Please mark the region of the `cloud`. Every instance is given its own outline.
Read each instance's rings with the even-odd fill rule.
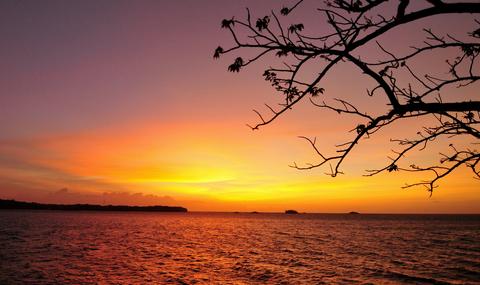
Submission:
[[[161,196],[149,194],[126,192],[114,192],[92,193],[86,193],[70,191],[68,188],[63,188],[57,191],[48,193],[46,196],[46,200],[52,203],[72,204],[79,203],[84,203],[108,205],[136,205],[140,206],[157,205],[164,205],[171,206],[179,204],[176,200],[168,196]]]
[[[126,186],[111,182],[102,177],[82,176],[45,164],[39,157],[55,157],[55,153],[50,153],[42,147],[42,141],[28,140],[10,141],[0,140],[0,198],[49,203],[75,204],[79,203],[125,205],[178,205],[177,201],[173,197],[141,193]]]
[[[0,199],[14,199],[20,201],[61,204],[90,204],[113,205],[130,205],[145,206],[154,205],[177,206],[182,206],[180,202],[169,196],[165,196],[130,192],[114,192],[92,193],[77,191],[73,191],[67,188],[63,188],[55,191],[50,191],[31,185],[24,183],[20,183],[13,181],[2,181],[0,183]]]

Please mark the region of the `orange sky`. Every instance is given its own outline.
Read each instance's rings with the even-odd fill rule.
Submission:
[[[245,5],[263,11],[276,2],[257,4],[253,1],[241,1],[227,4],[223,1],[209,1],[200,5],[196,1],[162,4],[157,1],[65,2],[61,1],[23,2],[5,1],[0,4],[0,35],[8,44],[0,48],[0,59],[5,62],[0,79],[0,156],[0,198],[57,203],[91,203],[148,205],[153,204],[181,205],[193,210],[212,211],[282,211],[288,208],[310,212],[343,212],[480,213],[479,184],[464,167],[439,183],[441,187],[431,196],[422,188],[401,190],[405,182],[415,182],[423,178],[413,174],[387,173],[371,178],[362,177],[365,169],[383,166],[393,145],[388,141],[392,137],[410,132],[414,122],[394,126],[361,145],[344,164],[345,175],[335,178],[324,175],[328,168],[301,172],[287,166],[295,162],[302,163],[316,160],[314,154],[305,142],[296,138],[300,135],[318,136],[321,149],[334,152],[334,145],[353,136],[348,132],[356,123],[336,114],[317,110],[306,102],[260,131],[253,132],[244,125],[257,119],[250,110],[265,103],[276,103],[278,97],[260,76],[263,66],[259,64],[238,75],[225,72],[229,60],[213,61],[211,55],[216,45],[230,42],[229,35],[219,29],[221,18],[242,14]],[[363,92],[368,84],[356,70],[342,67],[325,81],[326,97]],[[441,146],[430,151],[412,154],[407,160],[426,161],[434,159]],[[374,109],[382,102],[372,99],[363,104]],[[471,87],[464,96],[478,96]],[[348,76],[349,86],[341,79]]]

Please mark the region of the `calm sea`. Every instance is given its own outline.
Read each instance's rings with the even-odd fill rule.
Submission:
[[[134,213],[22,211],[0,211],[0,284],[480,284],[480,215],[350,215],[316,214],[288,215],[282,214],[188,213]]]

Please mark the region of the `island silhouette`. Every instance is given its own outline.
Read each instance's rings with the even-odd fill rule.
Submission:
[[[162,206],[158,205],[152,206],[137,206],[115,205],[106,205],[84,204],[47,204],[31,202],[26,202],[11,200],[0,199],[0,209],[17,209],[40,210],[51,210],[74,211],[132,211],[155,212],[188,212],[187,208],[176,206]]]

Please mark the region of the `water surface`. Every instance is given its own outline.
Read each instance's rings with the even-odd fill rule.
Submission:
[[[148,213],[33,211],[5,211],[0,211],[0,284],[480,284],[480,215],[349,215],[315,214],[296,215],[274,214],[194,213]]]

